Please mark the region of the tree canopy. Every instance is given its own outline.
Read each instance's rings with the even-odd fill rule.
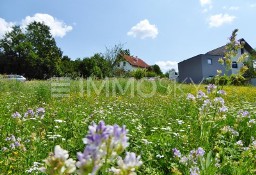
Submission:
[[[12,31],[5,34],[3,39],[0,40],[1,55],[0,68],[0,73],[17,74],[23,74],[29,78],[37,78],[39,79],[48,78],[55,75],[59,75],[60,72],[59,63],[61,60],[62,54],[61,50],[57,46],[55,40],[52,36],[50,32],[50,28],[43,23],[35,22],[31,22],[23,32],[20,26],[14,26]]]

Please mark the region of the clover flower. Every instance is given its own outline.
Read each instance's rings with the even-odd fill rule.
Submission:
[[[198,156],[202,156],[200,157],[204,156],[205,152],[203,148],[199,147],[196,151],[196,155]]]
[[[247,111],[240,111],[239,113],[243,116],[241,117],[245,117],[249,116],[249,112]]]
[[[239,136],[239,132],[232,128],[233,127],[227,126],[225,126],[220,130],[225,133],[229,132],[230,133],[234,136]]]
[[[8,150],[8,148],[6,147],[4,147],[1,149],[3,152]]]
[[[208,106],[209,108],[211,105],[211,101],[209,99],[205,99],[201,107],[202,108],[199,108],[200,111],[204,111],[208,109],[209,110]]]
[[[216,92],[221,95],[226,95],[226,92],[224,90],[220,90]]]
[[[102,121],[101,120],[97,126],[94,122],[90,127],[89,125],[89,132],[87,136],[83,139],[83,141],[86,145],[86,146],[83,153],[79,152],[77,155],[78,159],[78,161],[76,164],[79,169],[79,174],[89,173],[93,174],[97,173],[97,172],[105,162],[106,160],[109,162],[113,162],[113,161],[118,155],[122,153],[129,144],[128,141],[128,137],[126,136],[127,132],[125,126],[121,127],[117,125],[111,126],[112,125],[107,125]]]
[[[198,97],[199,99],[207,97],[203,91],[199,90],[197,95],[197,99]]]
[[[195,100],[195,96],[189,93],[188,92],[187,99],[188,100]]]
[[[213,84],[209,84],[206,88],[207,88],[207,92],[208,94],[212,92],[213,92],[213,89],[214,91],[217,87],[217,86]]]
[[[224,99],[221,97],[216,97],[214,100],[215,103],[218,104],[224,105]]]
[[[42,118],[43,118],[45,113],[45,109],[41,107],[36,110],[36,115]]]
[[[181,155],[181,154],[176,148],[172,149],[174,153],[175,151],[174,157],[178,157],[179,159],[179,163],[180,163],[188,167],[191,175],[195,175],[200,174],[200,169],[196,166],[200,165],[201,161],[202,160],[206,160],[202,157],[205,155],[205,150],[201,147],[196,148],[198,149],[194,149],[190,151],[188,155],[182,156]]]
[[[254,119],[250,119],[247,123],[248,127],[252,127],[255,123],[256,125],[256,120]]]
[[[179,162],[185,165],[187,164],[189,159],[187,158],[189,157],[183,156],[181,157]]]
[[[40,117],[42,119],[44,118],[45,110],[44,108],[40,107],[41,108],[37,108],[35,113],[33,110],[34,109],[28,109],[27,113],[26,111],[23,117],[22,116],[19,112],[16,111],[16,112],[12,114],[13,119],[14,118],[18,118],[23,120],[26,121],[26,118],[31,117],[28,119],[34,119],[34,120],[37,118],[35,117]],[[33,118],[34,116],[35,118]]]
[[[178,149],[174,148],[172,150],[175,157],[181,157],[181,153]]]
[[[29,117],[33,117],[34,115],[34,111],[31,109],[30,109],[24,114],[24,118]]]
[[[256,148],[256,141],[253,141],[252,143],[252,147]]]
[[[21,147],[21,142],[20,144],[21,140],[19,137],[17,139],[14,135],[10,135],[12,136],[6,138],[5,140],[10,143],[9,147],[12,149],[14,149],[20,147]]]
[[[12,117],[15,118],[21,118],[22,117],[20,113],[18,112],[16,112],[12,114]]]
[[[243,144],[242,140],[240,140],[235,143],[237,146],[241,146],[242,148]]]
[[[35,172],[37,174],[38,171],[40,171],[40,167],[38,167],[42,164],[38,162],[34,162],[32,168],[31,166],[28,170],[24,171],[27,173],[31,173]]]
[[[228,110],[227,106],[224,105],[219,108],[219,112],[223,112],[222,113],[229,111]]]
[[[190,175],[200,175],[200,171],[198,167],[194,167],[190,168]]]
[[[58,145],[56,145],[54,149],[54,153],[51,153],[48,158],[44,160],[46,167],[42,167],[41,166],[40,171],[51,175],[60,174],[70,174],[74,172],[75,172],[76,168],[75,165],[75,161],[71,158],[68,159],[69,156],[68,151],[67,151],[63,149]]]
[[[117,168],[113,167],[111,167],[110,171],[114,173],[116,175],[134,175],[136,174],[135,171],[138,167],[142,165],[142,161],[139,159],[142,157],[138,156],[136,158],[136,154],[132,152],[127,152],[125,157],[124,160],[120,157],[118,157],[117,163],[118,167]]]

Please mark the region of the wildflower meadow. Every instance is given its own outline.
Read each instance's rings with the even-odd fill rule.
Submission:
[[[50,174],[54,175],[65,174],[79,174],[83,175],[104,174],[127,175],[139,174],[160,175],[171,174],[182,175],[206,175],[217,174],[221,175],[246,174],[256,174],[256,88],[249,86],[244,87],[232,86],[221,86],[214,84],[180,84],[164,79],[116,79],[94,80],[88,79],[57,81],[50,80],[44,81],[31,81],[23,82],[0,80],[0,174],[6,175],[11,174]]]

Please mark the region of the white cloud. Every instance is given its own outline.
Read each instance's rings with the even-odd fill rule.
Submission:
[[[225,10],[230,10],[235,11],[240,9],[240,7],[238,6],[233,6],[229,7],[223,6],[222,8]]]
[[[209,21],[209,26],[212,27],[219,27],[225,24],[229,24],[233,22],[234,21],[236,17],[234,16],[232,16],[228,14],[215,14],[217,15],[210,16]]]
[[[211,6],[212,4],[212,0],[200,0],[201,7],[202,6],[207,6],[207,5]]]
[[[213,8],[212,4],[212,0],[200,0],[200,3],[203,8],[202,13],[205,13],[209,11]]]
[[[152,39],[156,38],[158,34],[158,30],[156,26],[149,23],[150,22],[146,19],[139,22],[139,23],[132,27],[128,33],[127,34],[128,36],[132,36],[136,38],[138,37],[139,38],[143,39],[148,38],[152,38]]]
[[[158,61],[154,64],[157,64],[161,69],[163,73],[164,73],[172,69],[176,69],[174,70],[178,71],[178,62],[174,61]]]
[[[69,26],[67,25],[63,22],[59,20],[48,14],[42,14],[38,13],[31,17],[30,16],[24,17],[26,18],[22,20],[21,27],[24,28],[29,24],[32,22],[36,21],[37,22],[42,22],[46,25],[50,27],[50,31],[53,37],[61,37],[61,38],[66,35],[66,33],[72,30],[72,26]]]
[[[0,19],[0,39],[3,37],[6,32],[10,32],[12,30],[12,26],[14,26],[14,23],[10,22],[6,22],[5,19],[1,18]]]

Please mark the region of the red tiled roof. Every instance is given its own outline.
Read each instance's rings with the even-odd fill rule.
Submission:
[[[138,67],[145,68],[149,67],[149,65],[139,58],[131,56],[125,55],[123,55],[123,58],[133,66]]]

